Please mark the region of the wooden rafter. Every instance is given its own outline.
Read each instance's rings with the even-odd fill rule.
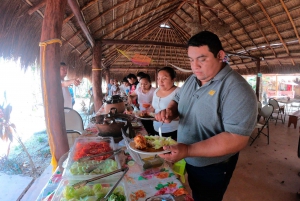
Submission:
[[[172,10],[168,12],[163,15],[162,15],[157,19],[161,19],[159,20],[153,21],[152,24],[146,25],[148,26],[144,25],[144,26],[148,27],[151,31],[147,31],[149,30],[145,29],[143,31],[136,34],[136,37],[140,39],[145,37],[149,35],[152,31],[154,31],[154,28],[158,26],[161,22],[166,20],[169,17],[167,16],[173,12]],[[111,63],[110,64],[110,65],[116,61],[116,60],[120,55]],[[127,48],[126,50],[128,50]]]
[[[240,21],[227,7],[222,1],[219,1],[219,2],[228,12],[228,14],[229,12],[238,24],[239,24],[243,31],[250,40],[255,47],[257,47],[255,43],[246,30],[244,26]],[[249,52],[246,53],[250,54]]]
[[[218,9],[210,7],[204,3],[202,1],[203,5],[201,4],[199,4],[195,2],[186,0],[181,0],[184,1],[188,3],[193,4],[197,6],[202,6],[200,7],[205,8],[209,10],[213,10],[219,12],[217,13],[227,14],[225,15],[230,15],[232,14],[225,11]]]
[[[38,10],[46,5],[46,0],[42,0],[34,6],[32,7],[28,10],[28,14],[31,15]]]
[[[143,27],[149,28],[143,31],[146,31],[146,33],[149,33],[152,29],[153,31],[153,27],[157,27],[159,24],[169,18],[167,17],[173,12],[172,8],[170,8],[171,10],[169,12],[165,13],[162,11],[161,11],[158,13],[155,14],[162,14],[158,17],[157,18],[158,20],[152,22],[152,24],[155,26],[153,26],[150,24],[144,25]],[[145,38],[144,34],[142,34],[138,33],[138,34],[144,36]],[[140,22],[141,24],[144,20]],[[141,27],[140,29],[142,29]]]
[[[131,20],[124,25],[120,27],[119,27],[111,32],[105,35],[104,37],[108,36],[120,30],[134,22],[140,19],[141,18],[148,16],[149,14],[164,7],[165,6],[170,4],[174,2],[175,1],[177,0],[171,0],[173,1],[169,1],[163,4],[156,8],[151,10],[144,14],[136,18]],[[176,7],[176,4],[175,5]]]
[[[79,9],[82,11],[80,12],[84,11],[84,10],[98,2],[98,0],[93,0],[89,2],[86,4],[86,5]],[[67,23],[70,19],[74,17],[74,13],[71,14],[64,19],[63,24]]]
[[[282,44],[288,55],[290,55],[289,49],[288,48],[285,42],[281,36],[277,28],[270,17],[266,11],[264,7],[260,1],[261,0],[256,0],[261,9],[265,15],[275,31]],[[295,64],[295,63],[293,59],[291,60],[293,64],[294,66]]]
[[[261,27],[254,18],[245,6],[240,2],[240,4],[245,11],[246,11],[248,15],[252,20],[255,24],[258,29],[259,29],[259,31],[264,38],[266,42],[272,51],[275,57],[277,57],[276,54],[276,53],[272,47],[271,48],[270,43],[267,38],[265,34],[262,30]]]
[[[81,29],[88,40],[91,46],[94,47],[95,43],[94,39],[90,33],[88,28],[85,22],[80,9],[78,3],[73,0],[68,0],[68,5],[69,5],[77,20]]]
[[[172,23],[173,27],[175,27],[178,32],[179,30],[179,32],[183,37],[187,39],[191,37],[190,36],[185,30],[182,30],[182,29],[175,21],[171,20],[169,21]]]
[[[291,24],[292,24],[294,31],[295,34],[299,42],[300,45],[300,39],[297,29],[293,20],[288,9],[285,4],[283,0],[280,0],[281,4],[283,7],[289,19]]]

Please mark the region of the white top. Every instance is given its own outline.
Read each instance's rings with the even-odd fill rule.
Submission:
[[[62,87],[63,96],[64,100],[64,107],[73,108],[72,103],[72,98],[70,93],[68,87]]]
[[[155,110],[155,113],[157,113],[162,110],[167,108],[168,105],[171,101],[177,92],[181,88],[177,87],[172,93],[165,97],[161,98],[156,95],[159,88],[156,89],[153,95],[152,105]],[[176,131],[178,127],[179,121],[174,121],[174,120],[169,123],[164,123],[161,128],[162,132],[163,133],[167,133],[171,132]],[[158,132],[159,125],[160,127],[162,123],[161,122],[153,121],[154,130]]]
[[[126,90],[128,90],[129,93],[130,89],[130,86],[127,86],[127,87],[123,84],[122,83],[119,87],[119,88],[121,92],[122,94],[122,92],[126,94]]]
[[[146,94],[142,92],[142,89],[140,87],[136,89],[135,92],[136,93],[138,97],[138,101],[139,107],[141,111],[145,110],[147,109],[142,106],[142,103],[150,103],[151,105],[153,96],[155,89],[156,88],[151,87],[149,91]]]
[[[115,94],[118,89],[119,88],[115,85],[112,85],[110,89],[110,94],[113,95],[117,95]]]

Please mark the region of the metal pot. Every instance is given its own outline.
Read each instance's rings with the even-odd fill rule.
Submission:
[[[125,111],[125,104],[122,99],[119,95],[113,95],[110,100],[107,100],[104,105],[104,109],[105,113],[109,113],[111,110],[111,108],[116,108],[117,110],[117,112],[122,113]]]
[[[125,127],[125,123],[123,122],[116,122],[114,118],[109,117],[105,117],[104,119],[104,123],[102,124],[96,124],[96,126],[99,132],[98,135],[104,137],[110,136],[115,138],[123,136],[122,135],[121,128],[123,128]]]

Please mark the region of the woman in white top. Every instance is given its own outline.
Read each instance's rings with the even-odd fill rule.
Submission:
[[[144,111],[151,106],[153,97],[153,94],[155,90],[151,85],[150,75],[146,74],[142,76],[139,82],[140,83],[140,87],[135,90],[135,91],[130,94],[133,96],[137,96],[139,106],[139,110]],[[142,120],[142,122],[149,135],[154,134],[153,124],[151,120]]]
[[[175,95],[176,93],[180,88],[174,85],[174,82],[176,77],[176,73],[174,69],[170,67],[164,67],[160,69],[159,68],[157,81],[158,81],[159,88],[156,89],[154,93],[152,102],[152,106],[155,110],[155,114],[162,110],[167,108],[168,105]],[[170,137],[175,140],[177,140],[177,130],[179,121],[178,120],[172,121],[173,122],[163,124],[161,128],[162,132],[163,137]],[[158,135],[158,129],[161,125],[162,123],[161,122],[153,121],[154,131],[155,129],[155,134]]]

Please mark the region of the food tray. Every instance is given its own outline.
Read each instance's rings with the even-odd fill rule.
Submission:
[[[58,186],[56,191],[52,199],[52,201],[64,201],[68,199],[64,199],[64,194],[63,196],[64,190],[68,185],[72,185],[81,181],[82,180],[76,180],[62,179]],[[108,192],[113,186],[113,185],[117,182],[110,179],[106,179],[110,177],[108,177],[102,179],[87,183],[85,186],[89,187],[93,193],[92,187],[96,184],[101,184],[103,189],[104,188],[107,190],[103,191],[104,193],[103,197],[107,194],[104,192]],[[126,183],[124,181],[124,177],[123,179],[118,185],[114,192],[120,188],[121,187],[123,188],[124,194],[126,198],[126,201],[129,200],[127,193]]]
[[[108,172],[100,172],[96,170],[89,174],[90,173],[80,174],[72,174],[71,171],[78,173],[77,169],[72,166],[75,163],[77,163],[77,160],[73,159],[78,150],[76,149],[79,149],[75,146],[79,144],[85,145],[92,142],[100,143],[101,142],[107,142],[112,150],[116,150],[114,141],[112,137],[87,137],[85,138],[78,138],[76,139],[73,147],[70,152],[67,160],[67,164],[62,176],[64,178],[70,179],[73,180],[83,180],[95,177],[103,174]],[[116,169],[122,168],[121,167],[120,161],[118,155],[115,155],[112,159],[116,161],[117,165]],[[98,163],[93,160],[88,160],[90,161],[84,162],[84,167],[87,167],[88,162],[90,166],[97,164]],[[121,174],[117,173],[110,177],[116,177]],[[83,167],[82,165],[79,165],[80,168]],[[103,170],[106,171],[110,171],[108,170]]]

